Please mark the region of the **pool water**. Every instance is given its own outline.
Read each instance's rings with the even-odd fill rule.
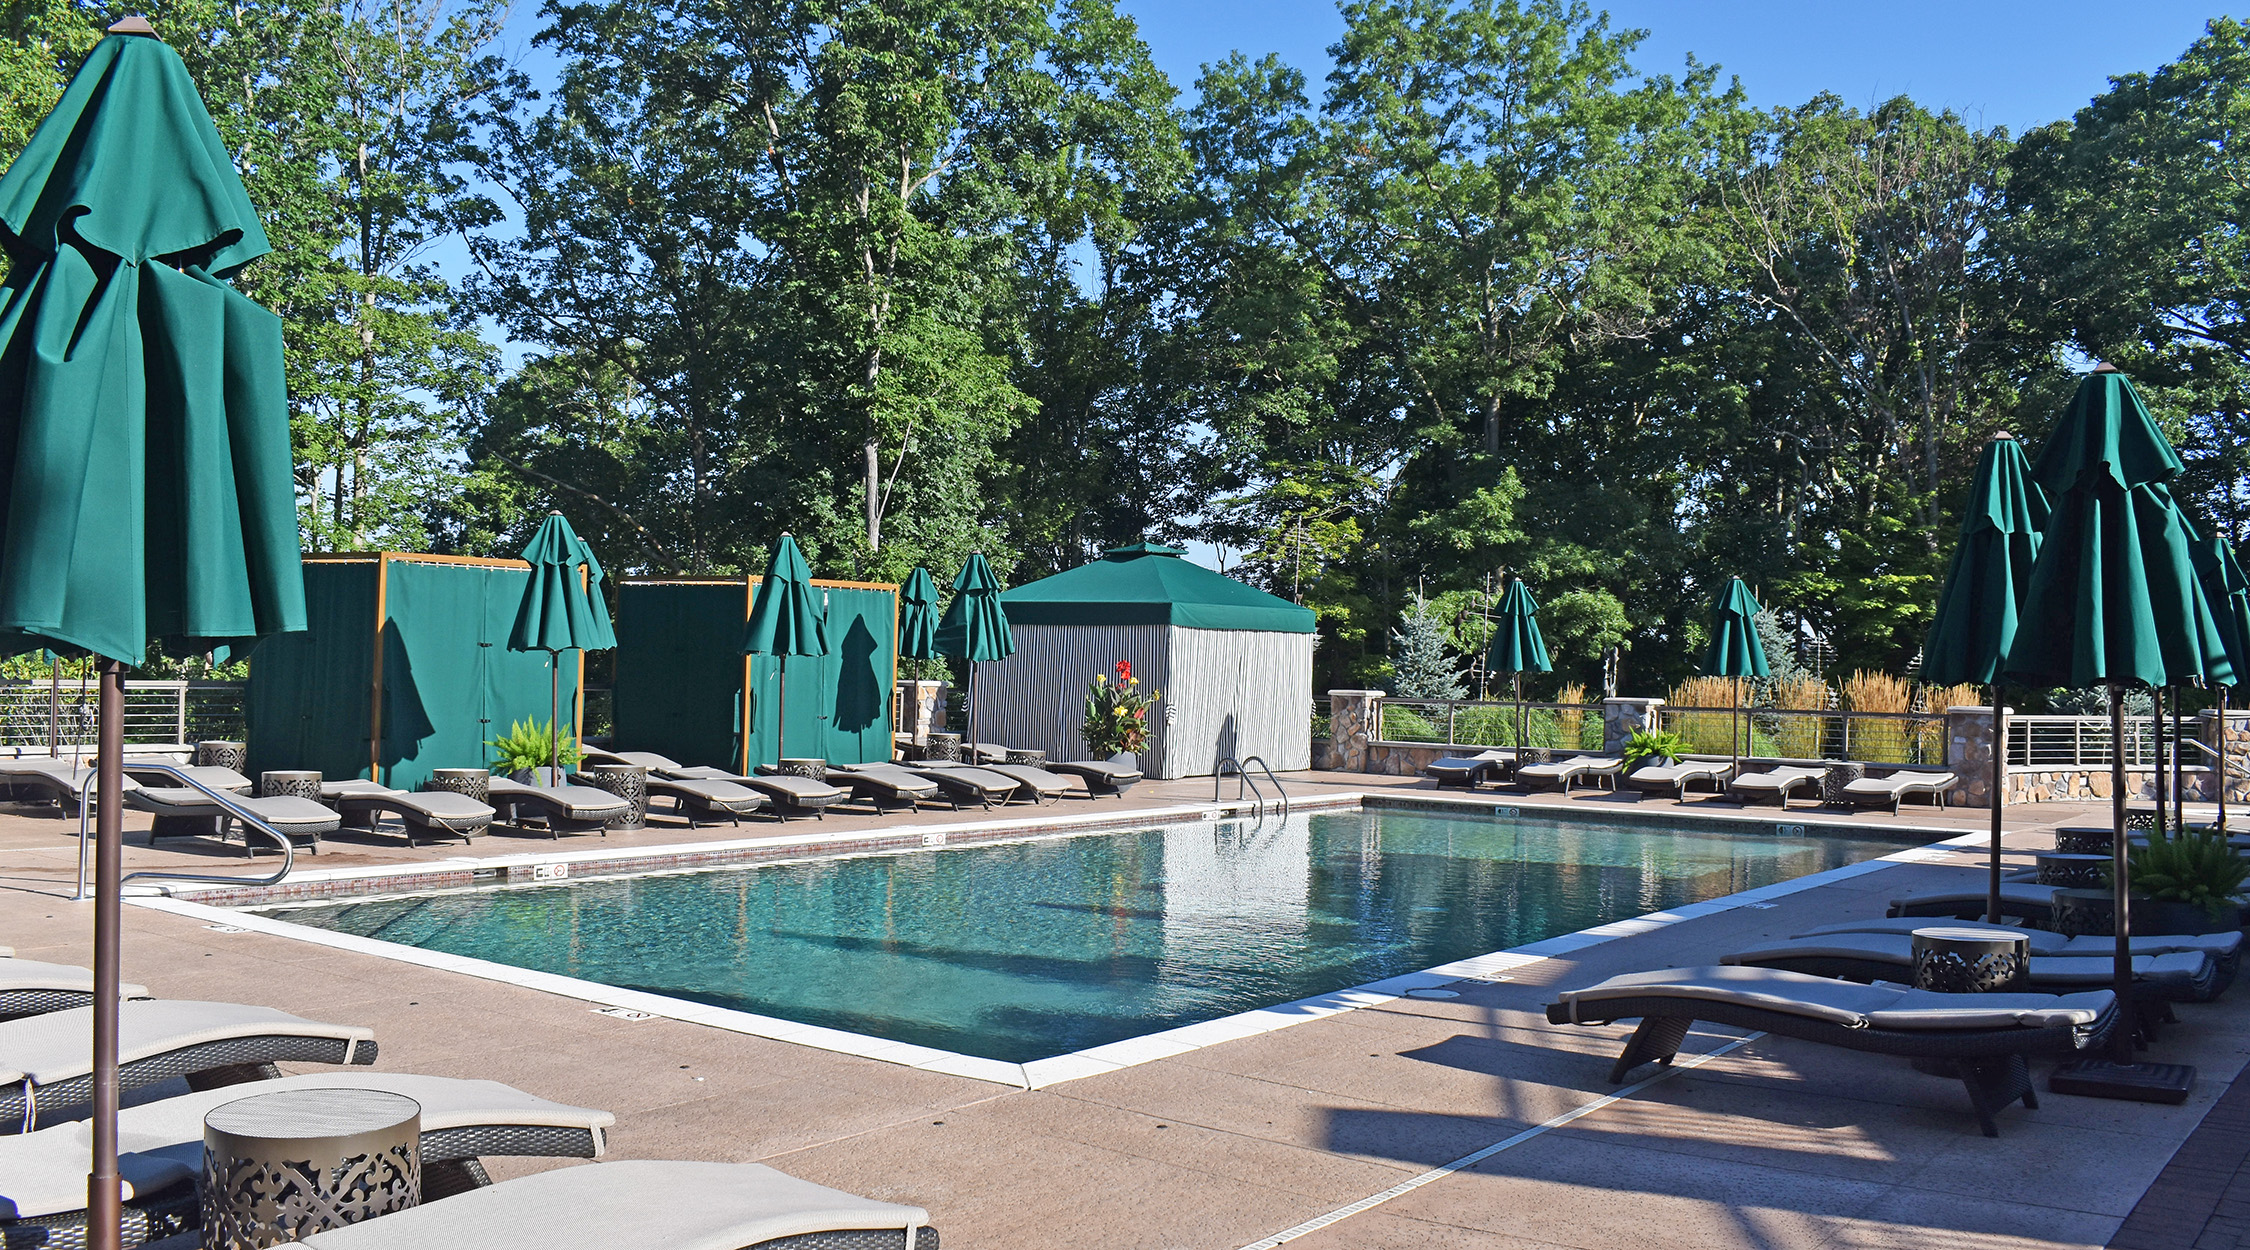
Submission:
[[[1465,818],[1396,811],[1360,811],[1248,823],[1214,822],[978,847],[288,908],[279,917],[298,923],[993,1059],[1022,1062],[1324,993],[1661,909],[1717,897],[1888,854],[1912,842],[1865,836],[1788,836],[1594,824],[1578,820]]]

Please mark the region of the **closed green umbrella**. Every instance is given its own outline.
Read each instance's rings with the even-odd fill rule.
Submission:
[[[93,1112],[88,1241],[115,1248],[120,1238],[116,1124],[123,666],[140,662],[153,638],[200,651],[306,627],[280,321],[226,285],[225,278],[269,249],[256,213],[181,60],[139,19],[126,19],[95,47],[0,183],[0,240],[12,265],[0,298],[0,483],[0,653],[41,647],[100,657],[93,1020]]]
[[[1974,478],[1948,576],[1924,649],[1922,679],[1940,685],[1975,683],[1990,686],[1993,707],[1990,840],[1987,921],[1999,923],[2002,821],[2005,800],[2006,712],[1999,688],[2001,670],[2017,629],[2042,528],[2051,510],[2045,492],[2034,479],[2020,443],[2003,431],[1989,439]]]
[[[898,630],[898,654],[904,657],[925,660],[938,658],[937,633],[939,625],[938,590],[934,580],[924,568],[916,567],[901,588]]]
[[[2227,683],[2235,679],[2217,623],[2194,571],[2190,530],[2165,485],[2185,467],[2123,374],[2102,368],[2083,378],[2065,414],[2033,463],[2033,473],[2054,507],[2044,530],[2004,671],[2009,678],[2040,686],[2109,687],[2112,740],[2114,987],[2121,1004],[2129,1000],[2131,980],[2122,691],[2132,685],[2160,687],[2192,681]],[[2130,1030],[2121,1029],[2116,1052],[2121,1063],[2131,1056]]]
[[[972,553],[953,582],[955,596],[944,615],[935,637],[940,654],[968,660],[970,669],[969,694],[969,741],[975,742],[974,715],[976,710],[975,667],[978,662],[996,661],[1012,654],[1015,648],[1009,623],[999,596],[1004,589],[981,553]]]
[[[1735,726],[1741,707],[1741,678],[1750,677],[1764,678],[1769,674],[1766,652],[1754,620],[1761,607],[1740,577],[1735,575],[1714,602],[1710,628],[1711,641],[1701,665],[1704,674],[1734,677],[1733,705],[1730,709],[1730,747],[1734,749],[1733,770],[1740,773],[1741,741]]]
[[[793,537],[784,533],[774,549],[754,601],[742,649],[743,653],[774,655],[780,667],[777,703],[777,759],[783,754],[785,730],[786,666],[790,656],[821,656],[829,653],[819,592],[811,584],[810,569]]]
[[[2232,682],[2216,683],[2219,725],[2219,750],[2216,758],[2218,827],[2225,829],[2228,781],[2227,719],[2230,688],[2250,678],[2250,581],[2238,561],[2233,546],[2214,533],[2196,542],[2191,548],[2198,575],[2217,620],[2233,673]]]
[[[562,784],[559,750],[559,655],[566,650],[607,650],[617,643],[599,585],[601,574],[588,546],[578,537],[560,512],[549,512],[521,556],[532,568],[507,645],[510,650],[522,652],[544,650],[550,655],[551,693],[550,726],[550,782]]]
[[[1522,676],[1525,671],[1551,672],[1551,664],[1536,618],[1538,605],[1521,577],[1513,578],[1500,606],[1495,635],[1486,653],[1488,669],[1513,674],[1517,715],[1516,744],[1520,760],[1525,734]]]

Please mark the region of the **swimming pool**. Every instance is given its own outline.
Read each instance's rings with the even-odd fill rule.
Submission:
[[[1697,902],[1881,856],[1922,840],[1802,826],[1799,836],[1533,818],[1505,819],[1374,809],[1265,822],[1193,822],[1142,831],[529,887],[497,888],[276,909],[277,919],[1005,1062],[1023,1062],[1325,993],[1662,909]]]

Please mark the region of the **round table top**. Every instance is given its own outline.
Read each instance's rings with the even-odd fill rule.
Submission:
[[[783,757],[777,762],[782,765],[813,765],[824,764],[828,761],[821,757]]]
[[[611,772],[628,773],[648,771],[646,766],[627,763],[605,763],[596,763],[591,766],[592,770],[598,772]]]
[[[2113,858],[2112,854],[2063,852],[2059,851],[2039,851],[2034,853],[2035,862],[2052,860],[2071,862],[2090,862],[2109,863]]]
[[[1977,943],[2008,943],[2018,945],[2027,945],[2028,939],[2025,935],[2001,932],[1990,929],[1943,926],[1933,926],[1912,930],[1912,938],[1918,942]]]
[[[308,778],[321,779],[323,774],[316,770],[267,770],[260,773],[261,778],[271,778],[295,780]]]
[[[489,770],[482,768],[435,768],[431,770],[433,776],[469,776],[490,775]]]
[[[230,1135],[275,1140],[342,1137],[388,1128],[419,1117],[422,1106],[411,1098],[385,1091],[343,1088],[298,1089],[252,1096],[221,1105],[205,1115],[205,1127]]]

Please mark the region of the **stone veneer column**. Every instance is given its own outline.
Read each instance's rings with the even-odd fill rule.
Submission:
[[[894,731],[908,735],[918,744],[926,742],[928,734],[934,730],[943,730],[945,726],[945,700],[947,683],[935,680],[910,680],[899,681],[902,721]]]
[[[2229,710],[2227,724],[2222,740],[2216,709],[2209,709],[2199,713],[2198,736],[2202,741],[2223,753],[2227,777],[2227,802],[2231,805],[2250,803],[2250,711]],[[2211,800],[2216,795],[2207,793],[2204,797]],[[2215,776],[2210,785],[2216,786]]]
[[[1365,772],[1370,764],[1369,742],[1376,739],[1379,722],[1378,705],[1385,692],[1378,690],[1330,690],[1330,765],[1336,771]]]
[[[1955,782],[1947,791],[1946,800],[1949,805],[1968,807],[1992,807],[1991,783],[1994,742],[1993,709],[1989,706],[1952,706],[1945,710],[1947,752],[1946,767],[1955,775]],[[2017,801],[2013,795],[2002,798],[2002,803]],[[2008,715],[2013,716],[2016,709],[2008,708]]]
[[[1658,710],[1665,701],[1660,698],[1632,698],[1612,697],[1603,700],[1603,750],[1613,752],[1622,751],[1636,730],[1655,730],[1658,718]]]

